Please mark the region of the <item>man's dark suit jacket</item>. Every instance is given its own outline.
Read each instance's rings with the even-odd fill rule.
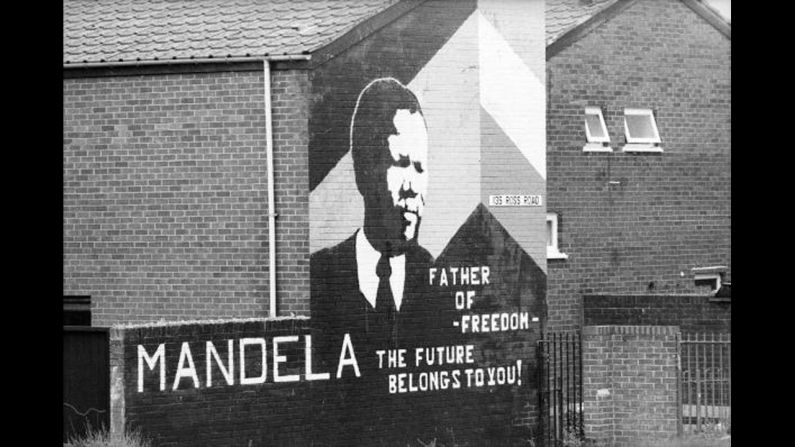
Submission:
[[[335,437],[340,444],[395,445],[406,445],[402,436],[415,438],[423,429],[414,424],[430,424],[424,403],[428,400],[426,393],[392,394],[388,393],[388,374],[393,373],[416,371],[413,367],[390,370],[385,367],[380,369],[375,351],[393,346],[405,349],[436,346],[440,338],[440,296],[432,294],[428,282],[428,270],[434,260],[428,251],[415,244],[406,253],[404,292],[400,310],[396,314],[397,340],[385,340],[382,332],[372,331],[372,323],[376,316],[374,310],[359,289],[355,234],[336,246],[324,249],[312,255],[310,261],[312,342],[314,355],[320,359],[322,371],[331,373],[331,379],[320,403],[331,426],[328,436]],[[337,365],[346,332],[350,337],[362,377],[356,378],[352,367],[344,366],[341,379],[336,379]],[[351,435],[357,439],[342,440],[345,435]]]

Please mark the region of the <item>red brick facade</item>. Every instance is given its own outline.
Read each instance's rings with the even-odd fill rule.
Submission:
[[[586,326],[583,332],[583,406],[586,437],[599,445],[622,446],[636,446],[645,441],[666,439],[677,433],[679,411],[677,407],[679,329],[674,326]]]
[[[569,259],[548,261],[549,328],[570,330],[579,326],[581,319],[581,299],[584,294],[677,294],[697,292],[691,267],[722,265],[729,267],[725,280],[730,280],[731,260],[731,40],[681,1],[637,1],[547,59],[548,110],[547,117],[548,165],[548,211],[559,214],[559,246]],[[624,153],[623,108],[653,108],[662,143],[663,153]],[[584,107],[602,107],[613,150],[607,153],[585,153]]]
[[[140,75],[64,79],[64,284],[64,295],[91,295],[94,326],[140,321],[267,316],[268,303],[267,185],[263,71]],[[308,80],[305,70],[272,72],[277,228],[277,281],[280,310],[308,315],[307,101]]]

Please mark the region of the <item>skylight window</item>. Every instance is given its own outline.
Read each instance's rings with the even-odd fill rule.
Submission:
[[[585,107],[585,122],[586,138],[589,143],[610,143],[610,138],[605,123],[601,109],[597,107]]]
[[[626,140],[628,144],[634,144],[649,145],[661,143],[653,112],[649,109],[625,109],[624,114],[624,124]]]

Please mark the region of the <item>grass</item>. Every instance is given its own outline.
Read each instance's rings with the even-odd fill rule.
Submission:
[[[107,430],[103,429],[97,430],[93,429],[89,426],[85,435],[80,437],[70,438],[64,445],[64,447],[150,447],[152,443],[137,431],[128,431],[123,434],[115,434],[111,435]]]

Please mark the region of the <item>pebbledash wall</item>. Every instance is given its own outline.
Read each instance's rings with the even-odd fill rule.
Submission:
[[[131,69],[121,76],[94,76],[64,79],[63,214],[64,295],[91,295],[92,325],[182,319],[263,317],[268,313],[267,184],[263,70],[259,70],[200,73],[140,74]],[[307,106],[308,74],[306,70],[273,70],[272,75],[273,134],[277,219],[277,292],[279,309],[288,314],[308,315],[308,271]]]
[[[548,212],[558,213],[559,248],[569,259],[550,259],[548,282],[549,327],[553,329],[574,329],[580,326],[582,296],[589,294],[657,295],[697,293],[691,268],[720,265],[729,267],[724,280],[731,280],[731,40],[681,0],[621,1],[584,33],[568,40],[566,36],[547,48],[548,101],[547,120],[548,156]],[[623,108],[653,108],[662,144],[662,153],[624,153]],[[611,141],[612,152],[585,152],[584,108],[601,106]]]

